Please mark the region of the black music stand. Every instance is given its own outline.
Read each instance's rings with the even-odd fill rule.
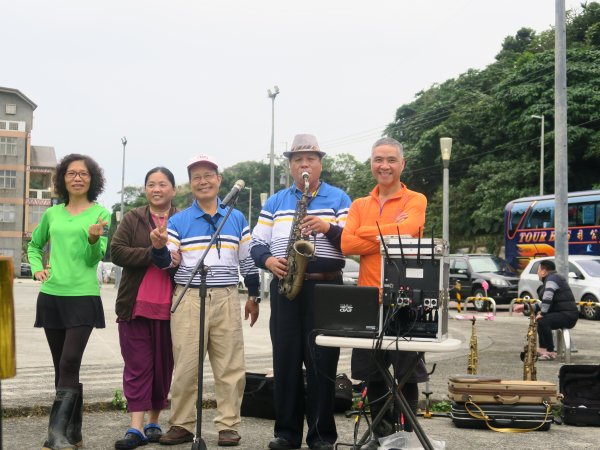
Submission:
[[[207,291],[207,286],[206,279],[209,268],[204,263],[205,258],[219,235],[221,230],[229,217],[237,200],[237,195],[233,200],[230,205],[226,206],[220,205],[228,209],[223,219],[213,234],[204,252],[198,261],[188,280],[171,309],[171,313],[174,313],[190,285],[195,275],[200,272],[200,284],[199,288],[200,306],[199,341],[198,374],[198,392],[196,404],[197,413],[196,432],[192,446],[192,450],[207,450],[206,444],[201,436],[202,422],[202,405],[203,383],[204,342],[205,316],[205,303]]]
[[[425,450],[433,450],[433,446],[419,423],[417,418],[403,394],[401,390],[402,388],[418,365],[419,360],[423,358],[424,352],[417,352],[402,377],[397,383],[394,376],[382,362],[382,358],[378,357],[381,351],[377,350],[374,355],[374,361],[377,369],[383,376],[386,384],[389,390],[388,396],[382,408],[372,422],[369,430],[365,431],[358,445],[364,445],[371,435],[371,432],[383,418],[385,413],[392,403],[401,411],[405,418],[411,426]]]

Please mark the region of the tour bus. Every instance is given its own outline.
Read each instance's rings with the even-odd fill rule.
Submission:
[[[554,229],[555,211],[555,195],[546,195],[521,198],[509,202],[505,208],[505,259],[519,274],[532,258],[554,255],[554,247],[555,233]],[[581,254],[592,255],[600,255],[600,189],[591,191],[573,192],[568,194],[568,250],[571,255]]]

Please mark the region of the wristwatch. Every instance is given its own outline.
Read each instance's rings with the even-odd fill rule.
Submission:
[[[259,304],[261,301],[262,300],[260,296],[256,297],[248,297],[248,300],[253,302],[257,304]]]

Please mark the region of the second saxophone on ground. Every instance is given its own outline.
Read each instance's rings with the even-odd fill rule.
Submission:
[[[523,379],[533,381],[537,380],[536,370],[537,352],[537,329],[536,314],[532,305],[530,307],[530,321],[526,338],[526,343],[524,347],[524,351],[522,355],[522,359],[524,363],[524,370]]]
[[[297,201],[296,209],[290,232],[290,235],[286,252],[287,266],[287,273],[285,277],[279,280],[278,287],[278,294],[286,296],[289,300],[293,300],[301,290],[307,265],[310,259],[314,257],[315,251],[315,246],[302,236],[301,230],[302,226],[302,221],[306,217],[309,197],[309,174],[304,171],[302,175],[305,185],[301,198]]]

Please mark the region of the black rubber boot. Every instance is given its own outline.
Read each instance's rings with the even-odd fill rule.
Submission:
[[[79,396],[78,389],[57,389],[56,395],[50,415],[48,433],[48,438],[44,445],[44,449],[57,450],[77,450],[77,447],[69,442],[66,433],[69,422],[71,418]]]
[[[68,441],[78,447],[83,447],[82,436],[82,420],[83,394],[82,385],[83,384],[79,383],[78,388],[78,396],[69,424],[68,424],[66,433]]]

